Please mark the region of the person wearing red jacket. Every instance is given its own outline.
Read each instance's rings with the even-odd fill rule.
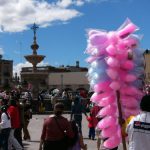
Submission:
[[[14,133],[16,129],[20,128],[20,121],[19,110],[17,106],[16,101],[12,99],[11,101],[10,99],[10,106],[8,108],[8,110],[7,110],[10,116],[11,120],[11,128],[12,128],[10,132],[8,144],[8,149],[11,149],[12,145],[13,145],[14,148],[18,150],[22,150],[23,149],[21,145],[19,143],[17,139],[15,138]]]
[[[40,144],[39,146],[39,150],[68,150],[68,146],[66,141],[66,144],[64,139],[66,135],[68,138],[72,138],[74,137],[74,133],[71,127],[71,123],[64,117],[62,115],[64,108],[64,107],[63,103],[56,103],[54,107],[54,115],[49,116],[47,119],[46,117],[43,124],[43,128],[42,130]]]
[[[94,122],[91,112],[89,117],[88,115],[86,118],[88,122],[89,132],[89,139],[91,139],[91,137],[93,141],[95,138],[95,131]]]
[[[99,131],[96,127],[98,123],[98,122],[102,119],[97,116],[97,115],[100,110],[102,107],[96,106],[98,105],[93,104],[93,106],[90,111],[93,118],[93,123],[96,131],[97,139],[97,149],[100,150],[101,141],[100,136],[100,129]]]
[[[95,128],[96,127],[100,119],[100,118],[97,117],[98,112],[100,111],[101,107],[97,106],[98,105],[93,104],[93,106],[90,111],[93,118],[93,123]]]

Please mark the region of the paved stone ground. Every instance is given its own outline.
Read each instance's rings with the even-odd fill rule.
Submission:
[[[38,150],[40,138],[43,122],[43,119],[49,115],[33,115],[33,117],[30,122],[29,127],[30,134],[31,136],[31,140],[30,142],[24,141],[23,140],[25,150]],[[88,147],[88,150],[97,150],[96,145],[96,140],[92,141],[94,140],[89,140],[88,137],[88,130],[86,118],[83,115],[83,121],[82,123],[83,129],[84,143],[86,143]],[[118,150],[123,150],[122,147],[123,146],[119,146]],[[63,115],[69,119],[69,115],[67,114]]]

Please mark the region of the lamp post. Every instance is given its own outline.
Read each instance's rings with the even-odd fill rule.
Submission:
[[[61,74],[61,91],[63,91],[63,74]]]

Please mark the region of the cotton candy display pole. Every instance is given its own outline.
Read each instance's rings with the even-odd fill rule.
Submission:
[[[97,115],[103,119],[98,123],[97,127],[101,130],[101,136],[104,140],[103,146],[109,149],[115,148],[119,145],[122,139],[124,150],[126,150],[125,140],[121,132],[121,128],[122,124],[120,120],[126,120],[129,116],[139,114],[139,106],[140,100],[143,95],[142,90],[142,82],[141,78],[144,73],[143,50],[139,48],[140,36],[133,33],[139,28],[134,24],[133,24],[128,18],[121,27],[117,30],[108,32],[103,30],[91,29],[88,32],[87,48],[85,52],[90,56],[86,60],[89,64],[88,74],[87,75],[90,85],[91,90],[95,93],[91,96],[91,101],[95,103],[102,108]]]
[[[119,122],[121,128],[122,126],[123,121],[122,110],[120,100],[120,92],[118,91],[116,92],[117,96],[117,102],[119,115],[119,119],[120,121]],[[127,150],[126,145],[125,136],[124,138],[123,134],[121,134],[122,138],[122,142],[123,148],[125,150]]]

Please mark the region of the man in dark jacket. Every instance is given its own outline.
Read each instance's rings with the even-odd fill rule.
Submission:
[[[84,115],[87,116],[85,108],[82,104],[82,101],[80,97],[78,96],[76,96],[74,100],[74,104],[72,105],[71,112],[71,120],[74,120],[77,124],[79,128],[79,132],[82,133],[82,113],[86,114]]]

